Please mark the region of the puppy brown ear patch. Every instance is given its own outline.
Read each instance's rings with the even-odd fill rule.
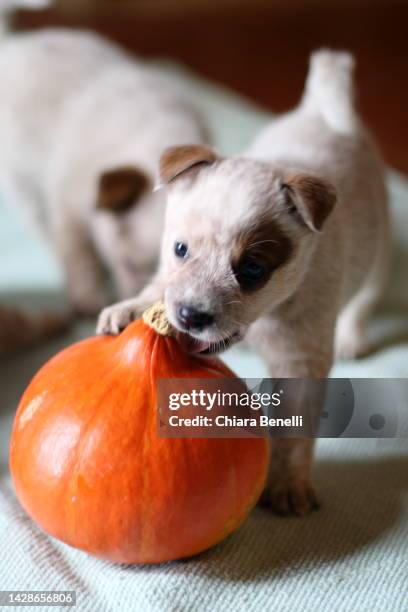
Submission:
[[[337,196],[335,188],[328,181],[310,175],[302,174],[294,174],[286,177],[282,186],[287,192],[291,202],[294,206],[306,225],[313,231],[320,231],[325,221],[331,212],[337,200]]]
[[[177,146],[171,147],[165,150],[160,159],[159,172],[160,180],[161,184],[168,184],[181,175],[194,169],[198,170],[200,167],[210,165],[219,159],[217,155],[214,151],[207,147],[199,145],[186,145],[184,146]]]
[[[97,209],[119,213],[127,211],[140,197],[150,186],[150,181],[143,171],[135,167],[130,166],[126,166],[106,171],[100,176],[96,206]]]

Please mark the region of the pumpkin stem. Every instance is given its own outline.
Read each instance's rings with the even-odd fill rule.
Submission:
[[[168,320],[164,303],[162,300],[159,300],[150,307],[144,311],[143,316],[143,321],[160,335],[165,336],[173,336],[175,331],[173,327]]]

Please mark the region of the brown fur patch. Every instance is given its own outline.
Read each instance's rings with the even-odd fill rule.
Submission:
[[[336,190],[328,181],[309,175],[299,173],[288,175],[285,179],[284,185],[287,189],[289,197],[295,206],[298,212],[307,226],[314,231],[320,231],[326,219],[331,212],[336,202],[337,198]]]
[[[150,181],[144,172],[135,167],[130,166],[128,167],[123,167],[104,172],[99,179],[99,185],[96,208],[100,210],[104,210],[119,213],[127,211],[141,196],[149,187]]]
[[[236,241],[232,264],[234,271],[243,291],[248,292],[256,291],[264,286],[268,281],[275,270],[286,262],[290,257],[293,250],[293,246],[290,240],[273,220],[265,220],[252,229],[241,232]],[[260,280],[248,284],[240,275],[240,267],[242,263],[249,260],[257,262],[264,266],[266,273]]]
[[[184,146],[177,146],[171,147],[165,150],[161,157],[159,169],[160,179],[163,184],[167,184],[186,172],[204,165],[210,165],[215,162],[218,158],[217,154],[209,148],[201,145],[186,145]]]

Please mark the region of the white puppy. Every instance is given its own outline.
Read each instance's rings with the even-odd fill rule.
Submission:
[[[64,30],[46,30],[41,32],[8,36],[0,45],[0,188],[11,204],[23,206],[45,229],[63,266],[72,303],[79,312],[96,313],[108,302],[103,272],[106,267],[114,279],[118,296],[123,298],[140,291],[156,266],[164,214],[164,193],[151,193],[159,155],[163,148],[183,142],[206,142],[205,130],[196,110],[183,93],[157,73],[94,34]]]
[[[353,58],[348,54],[324,51],[313,54],[305,94],[299,106],[270,125],[243,156],[227,159],[202,146],[173,148],[165,152],[161,161],[161,181],[168,191],[168,203],[160,269],[153,283],[137,298],[106,309],[100,316],[99,333],[118,333],[155,298],[164,297],[169,318],[175,327],[189,334],[195,341],[195,352],[208,353],[219,351],[245,335],[266,361],[271,377],[323,378],[328,376],[336,351],[339,356],[354,357],[366,348],[365,326],[367,317],[382,291],[387,269],[389,230],[383,163],[369,135],[356,114],[353,103],[352,78]],[[312,439],[273,440],[268,498],[276,511],[303,514],[317,504],[310,477],[313,448]]]

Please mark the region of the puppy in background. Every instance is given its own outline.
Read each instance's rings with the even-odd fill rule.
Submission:
[[[9,35],[0,43],[0,188],[9,204],[23,207],[29,216],[42,228],[52,244],[64,270],[70,300],[77,313],[95,314],[112,299],[107,289],[106,271],[113,281],[117,297],[124,298],[140,291],[156,268],[164,214],[164,194],[152,190],[157,161],[163,148],[183,142],[203,143],[207,141],[206,131],[196,109],[176,87],[114,45],[91,33],[60,29]]]
[[[0,357],[14,350],[25,348],[37,342],[52,336],[65,330],[68,324],[68,318],[62,315],[53,314],[29,315],[22,312],[17,309],[0,305]],[[0,6],[0,38],[9,34],[9,28],[10,16],[15,8],[43,8],[50,4],[50,0],[3,0]]]
[[[389,225],[383,164],[370,135],[362,124],[354,109],[352,75],[353,59],[349,54],[324,51],[313,54],[303,100],[295,110],[274,121],[257,139],[243,156],[224,158],[204,146],[170,148],[162,155],[159,178],[167,193],[168,201],[160,269],[152,284],[138,297],[104,310],[99,318],[98,333],[118,333],[152,301],[163,297],[169,318],[174,327],[192,336],[195,353],[210,354],[222,350],[245,336],[264,359],[273,378],[324,378],[328,376],[335,356],[353,358],[367,349],[366,320],[383,290],[388,261]],[[272,508],[281,513],[304,514],[317,505],[317,497],[311,481],[313,441],[309,439],[273,439],[267,496]]]

